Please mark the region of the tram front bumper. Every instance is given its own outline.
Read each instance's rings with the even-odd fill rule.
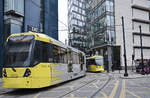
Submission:
[[[2,87],[5,88],[41,88],[46,87],[51,85],[50,82],[50,78],[44,77],[46,78],[35,78],[23,77],[21,78],[3,78],[2,81]]]
[[[97,66],[96,69],[96,71],[104,71],[104,68],[101,66]]]
[[[32,84],[30,79],[28,78],[3,78],[2,81],[2,87],[5,88],[31,88],[31,84]]]

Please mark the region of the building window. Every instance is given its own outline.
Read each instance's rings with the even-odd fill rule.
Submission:
[[[149,21],[150,19],[150,11],[149,13]],[[150,23],[149,25],[149,32],[150,30]]]
[[[113,12],[113,2],[110,1],[106,1],[106,11]]]
[[[110,16],[108,15],[106,16],[107,22],[107,26],[114,26],[114,16]]]
[[[148,6],[150,9],[150,0],[148,0]]]
[[[11,27],[11,34],[16,33],[21,33],[22,29],[21,31],[22,27],[20,25],[16,24],[12,24],[10,25]]]
[[[132,12],[132,18],[134,14],[133,13],[133,9],[132,7],[131,14]]]
[[[5,5],[4,10],[5,12],[14,11],[15,11],[15,13],[19,14],[24,16],[24,0],[4,0],[4,7]]]
[[[132,30],[134,30],[134,22],[132,20]]]
[[[7,37],[6,35],[7,38],[9,36],[9,34],[18,33],[21,33],[22,31],[22,23],[19,21],[11,19],[7,19],[6,21],[5,19],[5,32],[8,33],[9,33]]]
[[[132,5],[133,4],[133,0],[131,0]]]

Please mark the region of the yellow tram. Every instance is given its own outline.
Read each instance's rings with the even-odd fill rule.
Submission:
[[[94,56],[90,57],[86,59],[87,65],[86,64],[87,70],[87,71],[94,72],[100,72],[104,71],[104,63],[103,56]]]
[[[48,36],[43,34],[31,32],[27,32],[29,33],[25,33],[13,34],[9,36],[6,42],[5,49],[5,61],[3,69],[2,87],[7,88],[40,88],[49,86],[53,85],[83,76],[85,75],[86,66],[85,55],[84,53],[78,50],[63,44],[63,43],[59,42]]]

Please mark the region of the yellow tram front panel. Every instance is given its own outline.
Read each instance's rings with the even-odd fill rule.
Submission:
[[[91,68],[90,68],[92,72],[103,71],[104,71],[104,67],[102,66],[90,65]]]
[[[34,67],[29,68],[31,67],[21,68],[3,68],[3,87],[6,88],[40,88],[48,86],[52,83],[50,83],[51,77],[50,64],[48,63],[41,63],[36,66]],[[31,73],[28,77],[24,77],[24,75],[26,71],[26,69],[28,69],[32,72]],[[7,77],[4,77],[4,70],[6,71]]]

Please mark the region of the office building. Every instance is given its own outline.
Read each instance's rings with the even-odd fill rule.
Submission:
[[[4,4],[5,20],[5,33],[6,31],[8,36],[9,35],[13,33],[25,32],[30,31],[34,31],[44,33],[58,40],[58,0],[22,0],[5,0]]]
[[[85,0],[68,0],[68,20],[69,36],[69,45],[80,50],[85,51],[86,45],[86,39],[85,24]]]
[[[140,49],[141,51],[140,40],[140,34],[139,25],[143,26],[142,27],[143,50],[144,55],[144,59],[149,59],[150,57],[150,43],[149,45],[150,39],[150,0],[86,0],[86,11],[87,17],[86,21],[87,23],[86,28],[88,32],[89,46],[88,52],[92,55],[96,54],[100,54],[104,56],[105,58],[105,64],[108,65],[109,69],[113,67],[119,70],[120,66],[124,66],[124,56],[123,58],[124,53],[123,48],[124,50],[123,43],[122,20],[121,18],[122,16],[124,17],[125,25],[126,45],[127,59],[127,64],[130,69],[132,66],[132,59],[136,60],[141,58],[141,54]]]
[[[0,68],[0,72],[2,72],[3,58],[2,59],[1,57],[3,57],[3,46],[4,42],[3,44],[4,40],[3,37],[4,39],[3,32],[3,27],[4,29],[3,22],[3,18],[4,20],[3,13],[3,0],[0,0],[0,39],[1,39],[0,44],[0,48],[1,50],[0,51],[0,66],[1,64]],[[0,75],[1,77],[1,73]]]
[[[17,33],[32,31],[37,32],[43,33],[48,35],[54,38],[54,39],[58,40],[58,0],[0,0],[0,19],[1,17],[0,24],[0,41],[1,39],[0,46],[1,49],[0,54],[4,53],[1,51],[3,51],[2,44],[4,43],[3,41],[3,37],[5,41],[6,39],[10,34]],[[0,61],[1,66],[3,63],[3,57],[0,55],[1,56]],[[3,22],[4,19],[4,24]],[[4,4],[4,8],[3,6]],[[3,14],[4,12],[4,16]],[[4,31],[3,29],[4,27]]]

